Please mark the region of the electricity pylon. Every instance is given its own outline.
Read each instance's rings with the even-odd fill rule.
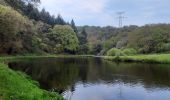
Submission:
[[[127,17],[123,16],[123,14],[126,12],[117,12],[118,17],[117,15],[117,17],[119,21],[119,27],[120,29],[123,25],[123,19]]]

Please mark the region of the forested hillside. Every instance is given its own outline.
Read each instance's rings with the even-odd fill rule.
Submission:
[[[129,26],[126,26],[122,28],[118,28],[110,26],[105,27],[89,26],[83,26],[77,27],[73,19],[70,23],[64,20],[61,15],[56,16],[52,15],[47,11],[45,9],[39,10],[38,7],[41,1],[37,0],[1,0],[0,3],[0,39],[0,54],[47,54],[45,53],[52,54],[61,54],[65,53],[70,54],[86,54],[101,55],[105,55],[111,49],[116,49],[119,51],[137,51],[134,53],[165,53],[170,52],[170,24],[157,24],[141,26],[137,26],[133,25]]]
[[[49,14],[50,13],[44,10],[46,9],[42,9],[42,11],[39,11],[36,5],[41,1],[35,0],[2,0],[0,3],[1,3],[0,8],[0,38],[0,54],[27,54],[34,53],[38,54],[51,53],[55,54],[64,53],[74,53],[77,51],[79,44],[75,31],[76,29],[75,24],[73,19],[70,24],[65,22],[63,18],[59,15],[56,17]]]
[[[115,48],[121,50],[127,49],[131,49],[133,48],[138,53],[146,54],[151,53],[166,53],[170,52],[170,25],[168,24],[155,24],[151,25],[147,25],[139,27],[137,26],[126,26],[122,28],[117,28],[109,26],[107,27],[100,27],[90,26],[78,27],[79,31],[82,31],[84,28],[88,36],[89,48],[89,52],[97,54],[106,54],[106,52],[112,48]]]

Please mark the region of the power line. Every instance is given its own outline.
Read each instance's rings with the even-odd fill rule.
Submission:
[[[119,27],[121,28],[123,25],[123,19],[127,17],[124,16],[122,15],[126,12],[117,12],[118,17],[117,17],[119,21]]]

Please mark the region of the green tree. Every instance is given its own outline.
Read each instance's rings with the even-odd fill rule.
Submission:
[[[48,37],[51,41],[51,45],[55,48],[53,48],[56,52],[57,53],[64,52],[71,53],[75,53],[77,51],[79,44],[79,42],[75,32],[74,31],[70,26],[66,25],[62,26],[64,25],[55,25],[54,27],[48,35]]]
[[[73,19],[71,21],[71,26],[76,34],[77,32],[78,34],[78,30]]]
[[[40,19],[40,14],[37,8],[36,8],[31,4],[29,3],[25,9],[24,13],[31,19],[33,19],[37,21],[41,20]]]
[[[81,54],[87,54],[89,50],[87,37],[87,33],[85,29],[84,27],[81,33],[78,37],[80,43],[79,52]]]
[[[59,14],[55,20],[55,24],[60,25],[65,25],[66,23],[60,14]]]
[[[29,4],[27,3],[35,4],[40,3],[40,0],[5,0],[5,2],[16,10],[20,9],[18,10],[24,10],[26,3]]]
[[[24,31],[25,27],[24,27],[26,22],[25,18],[20,14],[12,9],[8,7],[5,7],[0,5],[0,48],[1,46],[0,51],[2,53],[6,53],[11,54],[17,52],[18,52],[18,50],[22,48],[22,44],[19,37],[20,37],[20,36],[19,32]]]
[[[129,32],[128,39],[128,47],[133,48],[134,48],[138,49],[140,53],[149,53],[162,52],[164,42],[165,43],[166,43],[169,37],[168,33],[170,32],[170,28],[168,27],[166,27],[162,25],[149,25],[151,26],[147,26],[141,27],[130,33]]]

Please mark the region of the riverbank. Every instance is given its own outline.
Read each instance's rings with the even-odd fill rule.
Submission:
[[[23,55],[9,56],[2,56],[0,57],[0,61],[9,60],[21,59],[28,58],[46,58],[44,57],[48,58],[52,58],[63,57],[94,57],[94,55],[53,55],[47,54],[49,55]]]
[[[4,62],[6,60],[14,60],[18,58],[31,58],[31,56],[26,56],[28,57],[0,57],[0,100],[64,100],[63,97],[54,92],[49,92],[45,90],[40,89],[37,82],[33,81],[30,77],[20,72],[17,72],[10,69],[8,67]],[[41,57],[39,56],[34,56],[37,57]]]
[[[155,63],[166,64],[170,64],[170,54],[152,54],[148,55],[141,55],[127,56],[114,57],[110,56],[103,56],[102,58],[106,60],[113,61],[128,62],[135,62],[150,63]]]
[[[151,55],[143,55],[127,56],[113,57],[105,56],[101,56],[85,55],[87,56],[81,55],[50,55],[40,56],[36,55],[20,56],[14,56],[0,57],[0,80],[1,78],[0,85],[0,99],[7,100],[11,99],[16,100],[30,100],[34,99],[39,100],[43,99],[44,100],[63,100],[63,98],[59,95],[57,93],[53,93],[40,89],[37,83],[29,78],[30,77],[22,73],[14,71],[8,68],[8,67],[4,62],[12,60],[29,59],[35,58],[50,57],[55,57],[53,58],[62,57],[99,57],[106,60],[113,61],[132,62],[152,63],[161,63],[170,64],[170,54],[153,54]]]

